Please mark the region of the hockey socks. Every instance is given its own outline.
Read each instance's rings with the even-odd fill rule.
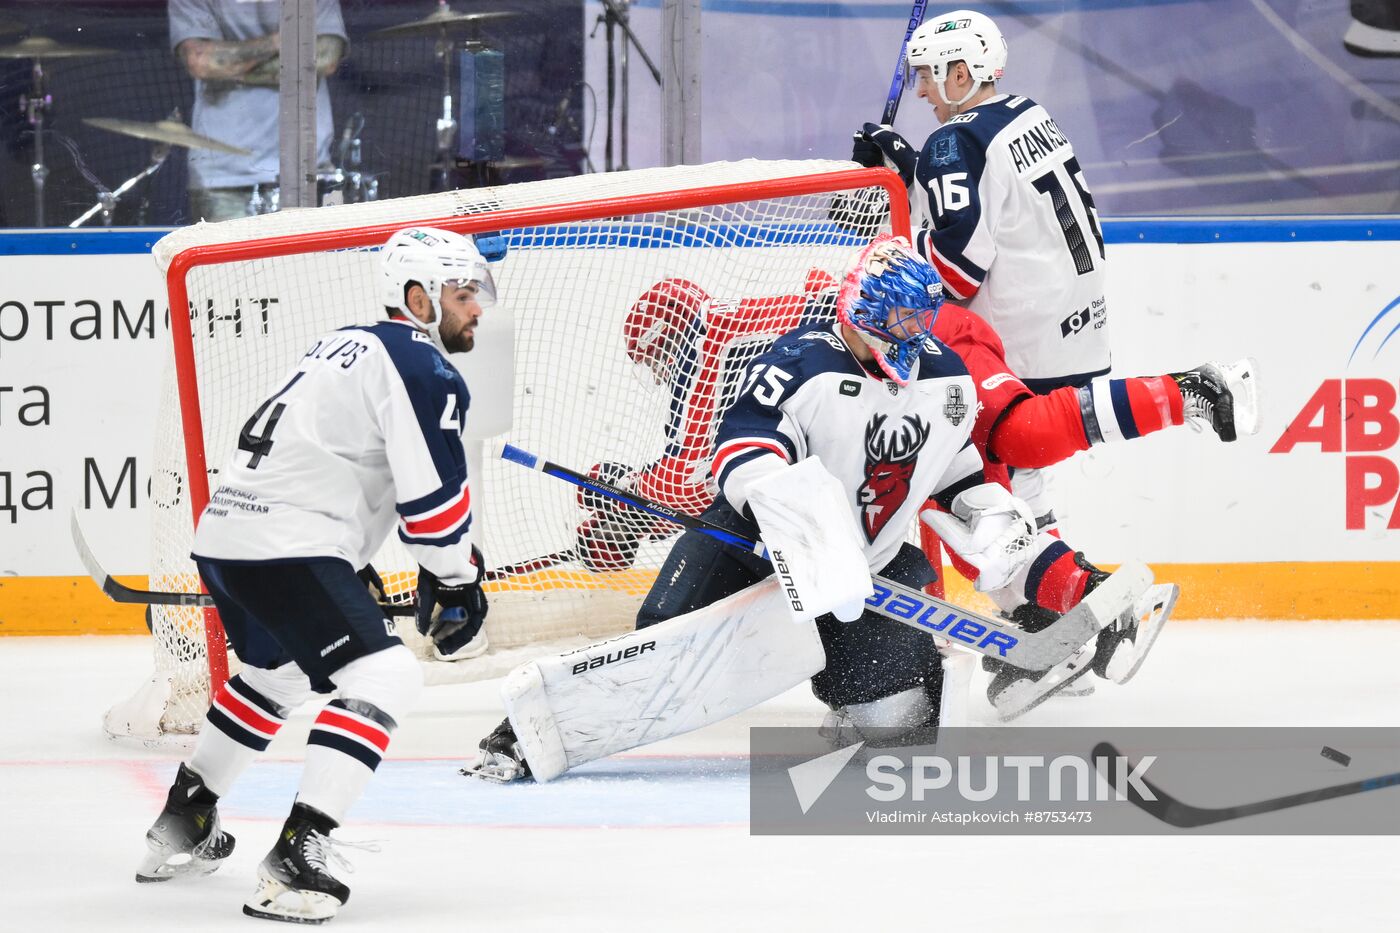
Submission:
[[[1060,614],[1066,613],[1081,601],[1094,574],[1106,575],[1081,560],[1081,556],[1056,537],[1041,534],[1036,543],[1043,549],[1030,563],[1025,579],[1024,596],[1031,603]]]
[[[209,790],[220,796],[225,794],[258,753],[264,751],[286,721],[276,705],[248,685],[241,675],[226,682],[215,694],[207,715],[208,728],[202,730],[194,753],[188,766],[202,778]]]
[[[1182,424],[1184,420],[1184,403],[1180,388],[1170,375],[1124,379],[1098,379],[1077,390],[1086,439],[1092,444],[1135,438],[1158,431],[1169,426]]]
[[[329,703],[318,716],[308,737],[305,770],[297,798],[299,802],[316,809],[338,823],[363,791],[387,749],[395,721],[376,706],[365,701],[338,699]]]

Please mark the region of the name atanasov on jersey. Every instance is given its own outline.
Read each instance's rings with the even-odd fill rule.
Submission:
[[[1022,172],[1033,166],[1047,155],[1067,145],[1067,141],[1052,118],[1048,118],[1008,143],[1008,151],[1018,172]]]

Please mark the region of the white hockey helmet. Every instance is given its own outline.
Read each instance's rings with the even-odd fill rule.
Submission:
[[[997,81],[1002,77],[1008,54],[1007,44],[1001,32],[990,18],[977,11],[959,10],[942,15],[922,24],[912,35],[908,44],[907,57],[908,73],[912,76],[916,67],[928,66],[939,94],[946,105],[958,106],[970,99],[984,83]],[[945,87],[949,64],[957,61],[964,61],[974,82],[972,89],[957,101],[948,100]]]
[[[426,332],[437,346],[445,351],[439,333],[442,315],[439,299],[444,285],[449,283],[461,286],[473,282],[478,288],[477,301],[485,307],[496,300],[496,287],[487,262],[471,237],[437,228],[415,227],[398,231],[391,236],[380,252],[381,280],[381,300],[385,307],[402,311],[410,323]],[[407,307],[406,293],[409,283],[416,283],[423,287],[433,307],[433,320],[426,323],[419,321]]]

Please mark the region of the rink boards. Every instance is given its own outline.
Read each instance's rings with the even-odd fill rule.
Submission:
[[[1398,226],[1394,220],[1293,221],[1111,222],[1108,303],[1115,376],[1182,370],[1206,360],[1254,356],[1259,364],[1264,424],[1259,434],[1229,446],[1183,429],[1082,454],[1055,470],[1057,511],[1067,540],[1101,564],[1137,556],[1183,586],[1180,618],[1400,618],[1400,472],[1398,468],[1400,356],[1400,270],[1394,262]],[[116,572],[140,579],[147,569],[147,477],[161,368],[169,353],[164,286],[147,252],[159,230],[88,234],[5,234],[0,241],[0,527],[0,633],[39,634],[139,631],[141,613],[109,604],[86,582],[66,532],[68,509],[81,508],[95,549]]]

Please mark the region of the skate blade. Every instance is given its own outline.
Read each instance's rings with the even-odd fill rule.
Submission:
[[[1229,390],[1233,398],[1234,424],[1237,438],[1256,434],[1260,427],[1260,418],[1258,380],[1258,362],[1252,357],[1221,366]]]
[[[191,856],[183,861],[173,861],[165,852],[151,851],[135,873],[135,882],[140,883],[156,883],[168,881],[176,878],[199,877],[210,874],[218,869],[224,859],[207,859]]]
[[[1115,653],[1105,671],[1107,678],[1117,684],[1125,684],[1137,673],[1171,615],[1180,593],[1180,587],[1175,584],[1159,584],[1151,587],[1138,602],[1136,610],[1138,614],[1138,637],[1132,643],[1132,651]]]
[[[1092,669],[1093,652],[1086,648],[1048,672],[1038,682],[1023,681],[1012,685],[1002,692],[992,704],[1001,722],[1007,722],[1020,717],[1059,693],[1082,677]]]
[[[334,896],[321,892],[296,890],[259,872],[259,889],[244,904],[243,913],[248,916],[278,921],[308,924],[322,924],[333,918],[342,903]]]
[[[527,776],[519,763],[507,757],[492,756],[490,761],[479,761],[459,769],[460,775],[498,784],[507,784],[525,780]]]

